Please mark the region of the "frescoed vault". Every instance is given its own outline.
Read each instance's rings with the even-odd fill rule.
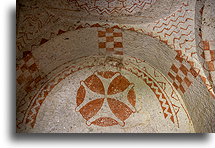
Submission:
[[[45,1],[39,0],[28,1],[20,0],[17,3],[17,68],[17,107],[16,126],[17,132],[39,133],[115,133],[200,133],[215,132],[215,19],[215,2],[211,0],[202,0],[198,1],[188,0],[164,0],[160,1],[156,0],[49,0]]]

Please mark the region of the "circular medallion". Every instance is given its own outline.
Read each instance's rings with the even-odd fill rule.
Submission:
[[[119,124],[121,126],[125,126],[125,121],[131,114],[135,112],[135,108],[136,98],[135,93],[133,88],[134,84],[130,83],[128,79],[127,79],[122,75],[118,72],[106,71],[101,72],[96,72],[85,80],[81,81],[81,85],[78,90],[76,100],[77,106],[76,111],[79,111],[80,113],[86,121],[87,125],[91,125],[92,124],[100,126],[111,126]]]

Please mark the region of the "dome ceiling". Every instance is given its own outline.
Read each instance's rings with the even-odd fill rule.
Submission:
[[[69,4],[73,7],[79,9],[81,9],[92,15],[97,15],[95,14],[102,15],[109,15],[113,16],[126,15],[133,15],[139,12],[144,11],[144,9],[146,9],[150,7],[154,4],[156,0],[69,0]]]
[[[210,14],[212,10],[210,0],[204,1],[178,0],[97,0],[19,0],[17,7],[17,68],[17,132],[156,132],[210,132],[215,130],[214,73],[215,69],[214,56],[214,39],[212,33],[205,30],[214,30]]]
[[[120,23],[146,23],[151,22],[163,17],[167,16],[176,10],[181,6],[181,0],[176,1],[172,0],[164,0],[160,1],[156,0],[48,0],[44,1],[38,0],[33,0],[35,1],[30,3],[28,2],[21,2],[24,6],[43,9],[50,12],[63,18],[76,20],[95,21],[102,21]]]

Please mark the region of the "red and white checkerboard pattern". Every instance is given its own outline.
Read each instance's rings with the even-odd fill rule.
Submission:
[[[112,53],[118,55],[123,55],[123,40],[122,33],[121,29],[116,28],[114,27],[110,28],[106,28],[98,27],[98,46],[102,53]]]
[[[208,72],[209,70],[210,76],[210,78],[209,78],[212,82],[213,80],[213,85],[215,85],[215,41],[203,41],[203,48],[204,52],[202,56],[204,59],[205,60],[204,67]]]
[[[179,54],[178,54],[175,59],[176,59],[172,65],[168,74],[168,75],[171,79],[173,83],[173,86],[179,91],[183,94],[185,93],[185,92],[192,83],[194,80],[198,75],[198,73],[186,62],[185,62],[183,58],[181,58]]]
[[[38,68],[36,64],[33,56],[31,52],[27,51],[29,52],[24,52],[23,57],[17,64],[16,71],[17,84],[18,88],[20,88],[24,87],[24,89],[27,93],[31,91],[39,81],[41,81],[42,78],[41,77],[39,74]]]
[[[207,62],[207,67],[209,71],[215,71],[215,41],[203,41],[204,52],[203,59],[204,57],[206,64]]]

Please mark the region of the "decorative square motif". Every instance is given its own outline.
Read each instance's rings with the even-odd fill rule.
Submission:
[[[103,28],[99,27],[98,30],[98,46],[100,50],[101,48],[103,52],[105,48],[106,53],[107,52],[110,52],[117,55],[123,55],[123,44],[122,33],[120,29],[112,27],[110,28]]]
[[[207,70],[211,72],[211,71],[215,71],[215,41],[203,41],[203,45],[204,49],[203,47],[204,50],[203,57],[205,60],[205,65],[204,65],[206,69]]]
[[[198,74],[190,65],[186,64],[184,60],[178,55],[176,57],[174,62],[170,68],[168,75],[172,81],[173,82],[173,86],[178,90],[183,93],[185,93],[186,89],[189,88],[194,80],[198,75]]]
[[[33,56],[31,52],[29,51],[27,51],[23,53],[23,57],[19,62],[16,68],[17,85],[20,87],[24,87],[24,89],[27,93],[31,91],[34,87],[42,78],[39,74],[38,68],[36,64]]]

